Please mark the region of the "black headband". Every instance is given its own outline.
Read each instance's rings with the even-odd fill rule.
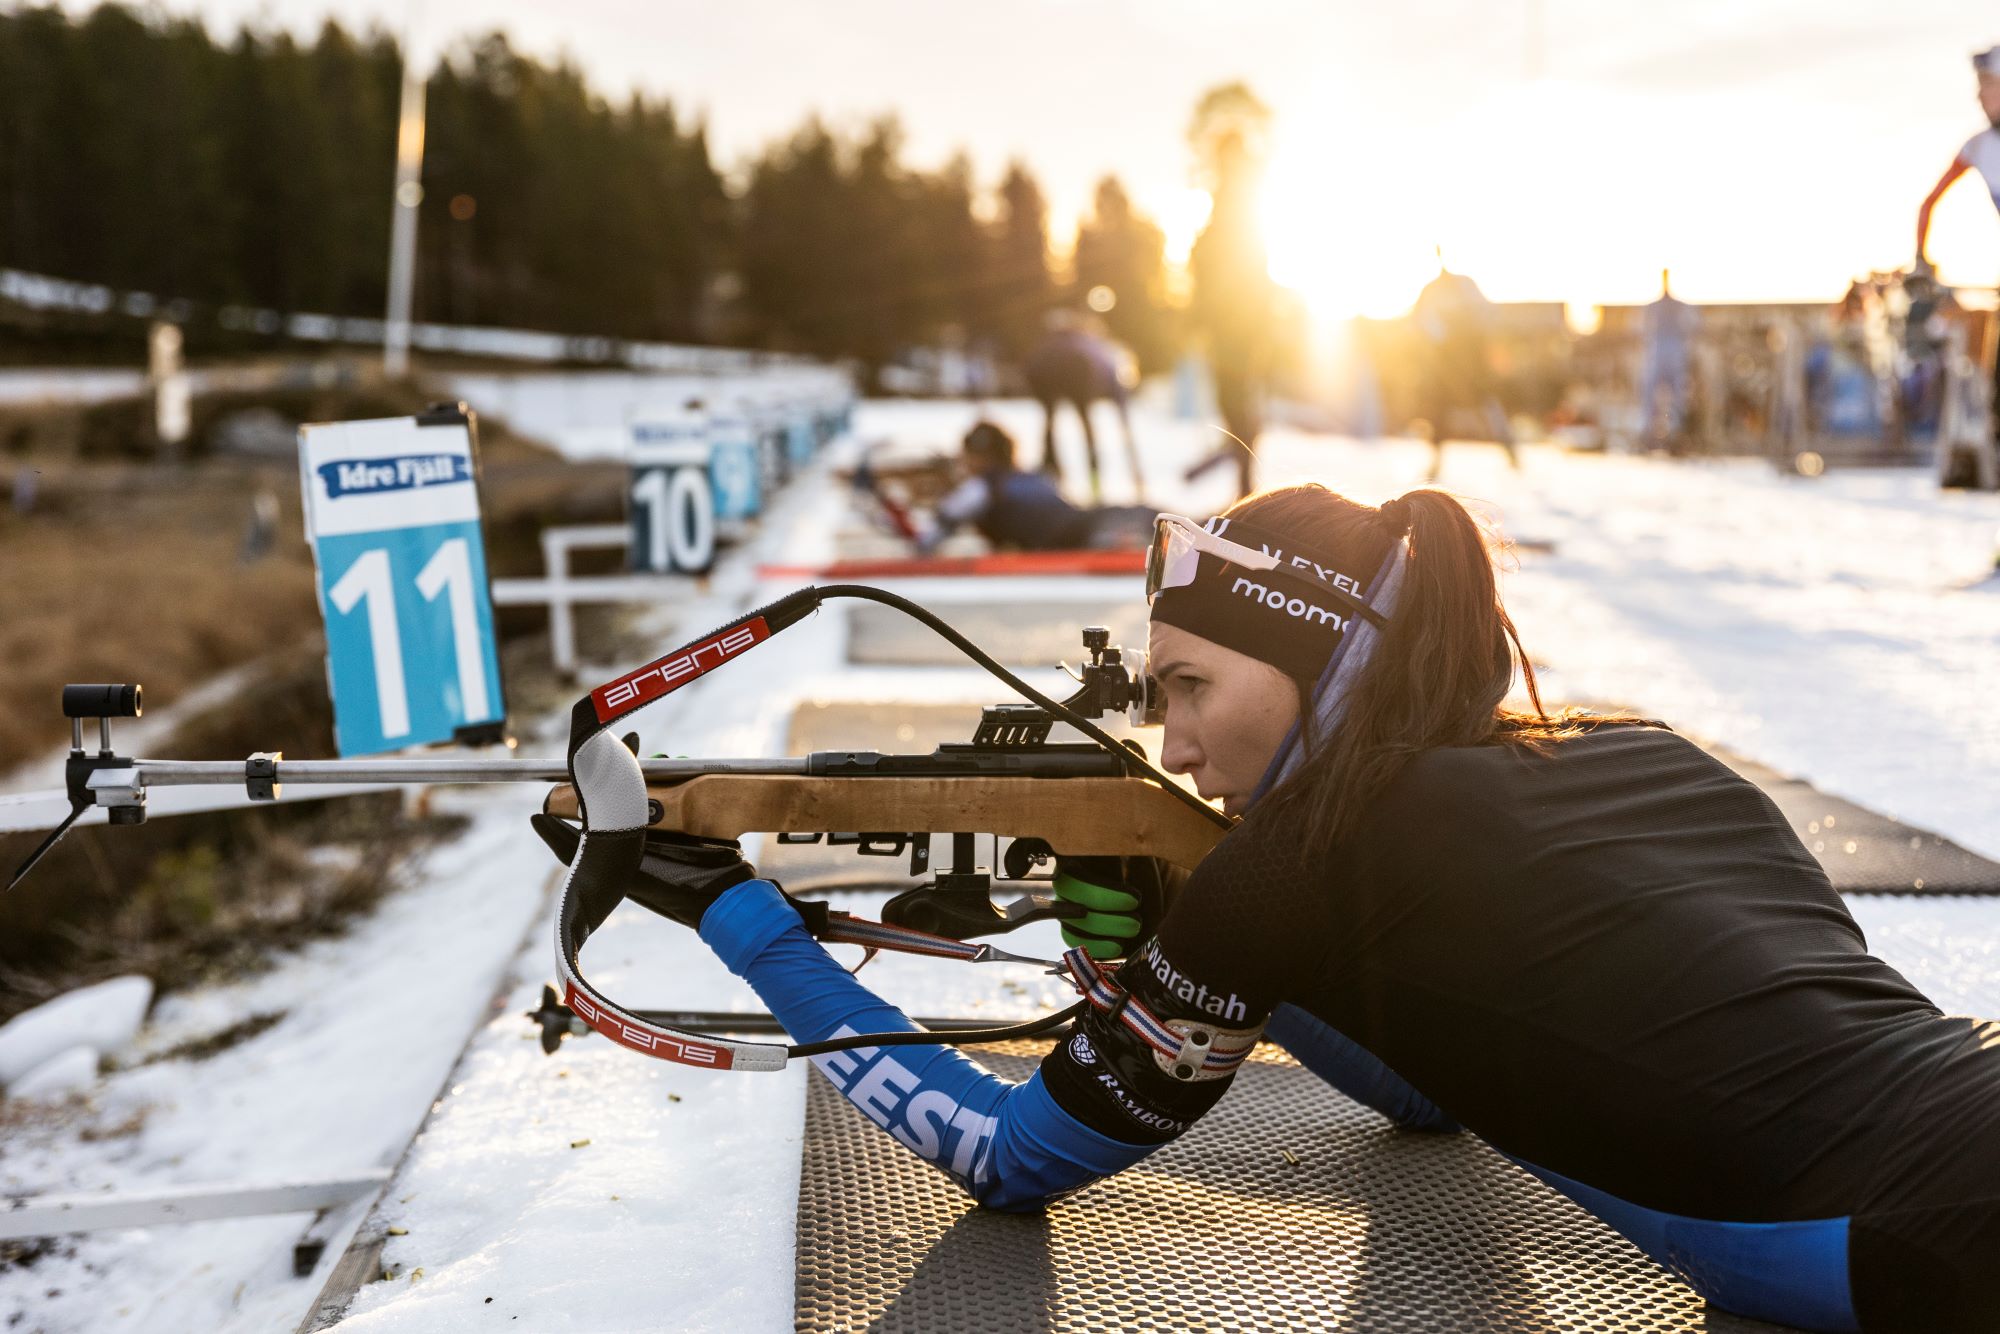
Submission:
[[[1152,620],[1181,629],[1275,666],[1286,674],[1309,683],[1319,678],[1356,612],[1352,601],[1365,597],[1365,585],[1324,559],[1295,549],[1288,551],[1274,538],[1236,520],[1208,520],[1203,526],[1217,535],[1280,558],[1281,566],[1273,570],[1249,569],[1201,552],[1192,584],[1160,590],[1153,601]]]

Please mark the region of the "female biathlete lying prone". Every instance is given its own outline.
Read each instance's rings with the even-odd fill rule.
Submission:
[[[1760,791],[1661,724],[1544,717],[1476,523],[1452,497],[1423,489],[1374,510],[1310,485],[1256,495],[1204,526],[1163,516],[1151,551],[1151,663],[1166,692],[1164,763],[1242,817],[1154,924],[1116,887],[1066,887],[1101,910],[1080,923],[1131,956],[1099,994],[1129,988],[1129,1004],[1093,1009],[1023,1085],[1001,1081],[952,1048],[913,1046],[817,1058],[863,1112],[993,1208],[1032,1209],[1127,1167],[1181,1134],[1225,1093],[1241,1056],[1261,1033],[1347,1094],[1417,1131],[1470,1130],[1668,1265],[1718,1308],[1816,1330],[2000,1331],[2000,1027],[1948,1016],[1875,957],[1820,868]],[[740,860],[670,871],[656,858],[647,901],[670,903],[801,1041],[912,1025],[827,956],[780,893]],[[1503,708],[1518,662],[1538,713]],[[1245,569],[1246,548],[1282,555],[1280,570]]]

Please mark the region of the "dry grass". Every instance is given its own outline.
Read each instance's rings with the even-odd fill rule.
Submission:
[[[131,477],[130,470],[97,467],[50,470],[43,491],[55,493],[47,511],[0,522],[0,771],[66,745],[68,729],[57,708],[60,687],[74,681],[142,681],[156,703],[177,698],[214,675],[314,633],[319,623],[310,557],[301,539],[298,490],[280,473],[208,466],[180,475]],[[246,564],[239,556],[253,500],[260,490],[278,498],[281,539],[264,559]]]
[[[406,816],[395,794],[376,794],[323,803],[173,817],[126,830],[97,826],[74,832],[23,885],[0,901],[0,1019],[78,986],[132,971],[144,974],[162,991],[259,972],[277,952],[335,934],[406,881],[427,849],[463,828],[456,818]],[[0,858],[13,865],[34,840],[15,836],[0,841]]]

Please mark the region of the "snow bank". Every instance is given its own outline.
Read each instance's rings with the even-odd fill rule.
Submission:
[[[100,1055],[96,1048],[84,1044],[67,1048],[35,1066],[10,1084],[7,1090],[9,1098],[32,1099],[47,1098],[87,1088],[97,1077]]]
[[[131,1042],[142,1024],[153,996],[153,983],[143,976],[127,975],[69,992],[19,1015],[0,1027],[0,1085],[11,1095],[21,1094],[20,1082],[62,1052],[87,1047],[98,1053],[116,1054]]]

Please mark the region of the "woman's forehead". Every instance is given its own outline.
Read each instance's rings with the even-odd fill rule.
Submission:
[[[1182,628],[1154,620],[1149,623],[1148,656],[1150,662],[1157,665],[1175,661],[1196,666],[1210,665],[1242,656],[1225,647]]]

